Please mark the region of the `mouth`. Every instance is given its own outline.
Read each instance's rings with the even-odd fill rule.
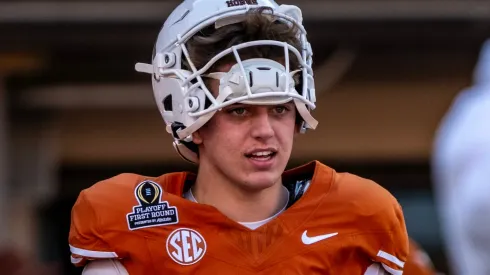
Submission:
[[[277,151],[274,149],[265,149],[261,150],[255,150],[249,153],[246,153],[245,156],[246,157],[253,160],[260,161],[266,161],[270,160],[276,156],[277,155]]]

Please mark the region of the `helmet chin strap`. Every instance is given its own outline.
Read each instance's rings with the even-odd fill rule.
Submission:
[[[312,130],[316,129],[317,125],[318,125],[318,121],[312,116],[304,103],[297,99],[293,99],[294,102],[297,110],[306,124],[307,124],[307,128],[314,129]]]
[[[194,164],[199,164],[199,161],[198,154],[190,149],[184,144],[178,140],[176,140],[173,142],[173,146],[174,148],[183,159]]]

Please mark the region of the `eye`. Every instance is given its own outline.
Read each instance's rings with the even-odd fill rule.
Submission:
[[[245,108],[237,108],[233,110],[234,113],[240,115],[245,113]]]
[[[242,116],[247,113],[246,112],[247,110],[243,107],[238,107],[230,109],[227,112],[231,114],[239,116]]]
[[[286,113],[289,109],[285,106],[275,106],[274,108],[274,112],[278,114],[282,114]]]

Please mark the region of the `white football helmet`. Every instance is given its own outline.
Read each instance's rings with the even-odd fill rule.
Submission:
[[[192,134],[207,122],[221,108],[239,102],[247,104],[273,105],[287,102],[293,100],[299,113],[304,121],[300,131],[304,133],[307,128],[315,129],[318,122],[311,116],[310,111],[315,108],[315,92],[312,65],[312,48],[306,37],[306,32],[302,24],[302,13],[298,7],[289,5],[279,5],[270,0],[185,0],[169,16],[160,32],[155,46],[152,64],[137,63],[135,67],[137,71],[151,74],[154,94],[159,110],[167,126],[167,131],[174,136],[174,147],[184,159],[194,163],[199,161],[195,146],[192,142]],[[189,56],[185,43],[200,30],[213,24],[217,28],[242,21],[246,13],[252,8],[267,7],[272,9],[275,16],[270,16],[287,24],[295,24],[299,30],[300,51],[287,43],[273,40],[264,40],[241,43],[225,50],[214,57],[202,68],[196,68]],[[244,48],[265,45],[284,47],[284,65],[271,59],[254,58],[243,61],[240,57],[239,50]],[[233,54],[237,62],[228,73],[216,72],[204,74],[219,59],[228,54]],[[202,77],[220,79],[219,93],[215,98],[204,84]],[[290,71],[289,64],[290,58],[296,58],[300,66],[300,70]],[[297,92],[298,83],[294,83],[293,75],[300,72],[301,84]],[[191,67],[191,71],[181,68],[184,58]],[[211,102],[205,106],[206,101]]]

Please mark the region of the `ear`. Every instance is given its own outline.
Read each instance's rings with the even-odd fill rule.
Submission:
[[[192,134],[192,138],[193,144],[194,142],[197,146],[198,145],[202,144],[203,140],[201,135],[199,131],[199,130],[195,132]]]

